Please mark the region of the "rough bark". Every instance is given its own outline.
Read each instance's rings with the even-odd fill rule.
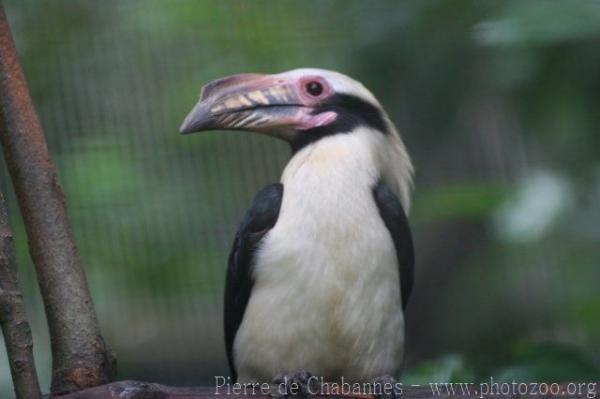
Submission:
[[[101,335],[79,256],[76,248],[65,208],[64,195],[59,183],[55,168],[49,156],[43,132],[31,100],[3,8],[0,4],[0,140],[25,224],[31,257],[35,266],[44,303],[50,331],[53,360],[52,392],[58,394],[107,383],[111,378],[114,367],[114,354],[107,348]]]
[[[22,295],[18,283],[16,263],[15,262],[13,237],[8,220],[8,214],[2,193],[0,193],[0,324],[4,337],[14,388],[17,398],[21,399],[37,399],[41,397],[40,388],[34,362],[32,349],[33,343],[30,327],[26,317]]]

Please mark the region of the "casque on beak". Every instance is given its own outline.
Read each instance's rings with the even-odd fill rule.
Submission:
[[[293,83],[269,75],[253,74],[239,74],[214,81],[204,86],[199,101],[185,119],[180,128],[181,134],[210,130],[245,130],[261,132],[276,135],[285,139],[286,134],[299,120],[307,111],[303,106],[301,100],[296,94]]]

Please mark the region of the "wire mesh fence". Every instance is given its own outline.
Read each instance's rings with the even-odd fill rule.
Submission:
[[[286,145],[267,137],[229,132],[179,136],[176,131],[206,81],[238,72],[275,72],[309,66],[340,70],[362,81],[383,103],[405,139],[417,167],[416,199],[412,220],[417,246],[417,285],[408,315],[408,370],[417,376],[430,365],[439,372],[481,375],[511,364],[509,360],[536,349],[525,342],[574,342],[598,363],[598,291],[598,223],[589,223],[600,215],[597,133],[600,84],[597,75],[600,14],[597,6],[566,7],[559,1],[544,21],[535,20],[536,4],[515,2],[359,1],[277,1],[61,1],[8,0],[4,2],[28,82],[68,201],[68,209],[103,331],[119,356],[119,379],[136,378],[176,384],[212,384],[213,375],[226,373],[221,324],[223,282],[227,256],[237,224],[255,192],[278,178],[290,154]],[[26,239],[6,172],[1,170],[1,189],[8,194],[20,270],[35,338],[35,352],[43,386],[48,386],[50,361],[43,309],[26,247]],[[9,371],[0,350],[0,396],[10,395]],[[460,353],[430,364],[422,361],[447,353]],[[564,30],[552,34],[559,21]]]

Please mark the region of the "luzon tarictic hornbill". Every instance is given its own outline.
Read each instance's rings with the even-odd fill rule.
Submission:
[[[299,69],[273,75],[239,74],[214,81],[203,87],[200,100],[185,119],[180,129],[181,133],[211,130],[242,130],[267,134],[289,142],[293,153],[278,182],[263,188],[255,198],[239,227],[229,259],[225,293],[225,331],[226,349],[233,379],[243,383],[270,381],[277,374],[305,370],[328,381],[372,381],[384,375],[397,375],[403,362],[404,342],[404,312],[413,284],[413,244],[406,215],[410,206],[413,168],[405,146],[391,121],[374,95],[360,83],[340,73],[318,69]]]

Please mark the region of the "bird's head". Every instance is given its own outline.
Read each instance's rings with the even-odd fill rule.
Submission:
[[[400,195],[407,198],[412,178],[412,166],[403,144],[384,110],[370,91],[354,79],[337,72],[319,69],[298,69],[274,75],[254,74],[238,74],[211,82],[203,87],[199,101],[185,119],[179,130],[182,134],[210,130],[242,130],[266,134],[286,140],[290,143],[294,152],[325,137],[342,133],[368,131],[380,142],[384,152],[390,152],[389,163],[402,163],[388,168],[397,167],[395,173],[400,173],[405,187]]]
[[[317,69],[299,69],[274,75],[252,74],[239,74],[213,81],[202,88],[200,100],[185,119],[180,129],[181,134],[209,130],[243,130],[264,133],[289,141],[295,149],[327,135],[346,132],[362,124],[387,133],[391,129],[389,121],[375,97],[360,83],[340,73]]]

